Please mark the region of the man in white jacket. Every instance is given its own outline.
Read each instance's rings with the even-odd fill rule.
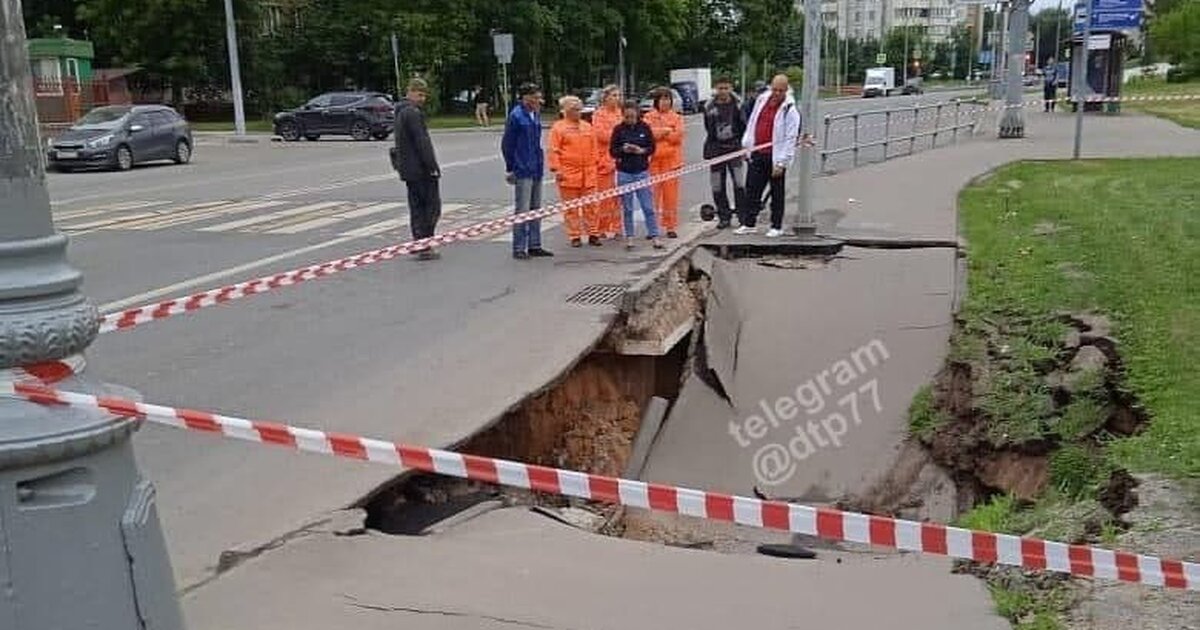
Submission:
[[[739,219],[741,225],[734,234],[752,234],[757,232],[757,219],[762,209],[764,189],[770,187],[770,211],[771,227],[766,236],[774,238],[781,236],[785,202],[785,175],[793,160],[801,127],[801,118],[794,98],[790,95],[788,78],[782,74],[774,76],[769,90],[758,97],[742,138],[743,148],[750,149],[771,143],[768,147],[751,152],[746,184],[746,203]]]

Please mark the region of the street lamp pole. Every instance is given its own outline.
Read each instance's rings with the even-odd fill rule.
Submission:
[[[815,137],[818,111],[820,68],[821,25],[820,0],[804,0],[805,22],[804,76],[801,92],[802,124],[801,137]],[[815,202],[814,177],[815,154],[818,149],[810,143],[801,143],[799,150],[799,206],[792,219],[792,231],[797,235],[812,234],[816,232],[813,208]]]
[[[1022,80],[1025,58],[1025,42],[1028,31],[1029,9],[1032,0],[1011,0],[1011,8],[1008,24],[1009,28],[1006,95],[1005,102],[1005,111],[1001,119],[999,130],[999,138],[1024,138],[1024,120],[1022,102],[1023,93]]]
[[[242,89],[236,30],[233,8],[233,0],[225,0],[224,5],[226,21],[226,34],[231,77],[231,86],[233,94],[235,119],[236,136],[244,136],[246,132]]]
[[[112,395],[111,389],[84,380],[82,354],[98,334],[99,312],[79,291],[83,275],[66,261],[67,238],[54,229],[42,155],[20,0],[0,0],[0,84],[5,92],[0,110],[0,550],[0,628],[147,628],[180,630],[183,626],[166,549],[157,518],[154,490],[137,472],[130,441],[137,422],[105,413],[32,403],[14,396],[16,383],[28,379],[31,366],[53,364],[64,378],[53,386],[81,393]]]

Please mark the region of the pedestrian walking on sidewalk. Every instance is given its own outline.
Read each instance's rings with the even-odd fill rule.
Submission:
[[[564,117],[554,123],[550,132],[548,154],[547,154],[549,170],[554,173],[561,202],[577,199],[595,192],[597,179],[596,138],[591,125],[582,119],[583,102],[577,97],[568,95],[559,99],[559,110]],[[597,203],[590,203],[582,207],[574,207],[564,211],[565,227],[572,247],[580,247],[585,229],[591,246],[602,245]]]
[[[1044,112],[1048,113],[1055,111],[1057,95],[1057,64],[1054,58],[1050,58],[1044,71],[1043,83],[1044,101]]]
[[[748,149],[770,143],[767,147],[751,153],[747,176],[745,209],[740,216],[741,227],[735,229],[735,234],[752,234],[757,232],[757,218],[762,210],[763,191],[770,186],[770,215],[771,227],[766,236],[773,238],[781,236],[784,211],[786,170],[792,163],[801,126],[801,118],[794,99],[789,95],[788,78],[781,73],[773,79],[769,91],[758,96],[742,139],[743,148]]]
[[[616,186],[615,162],[609,151],[611,137],[614,129],[622,123],[622,111],[623,95],[618,85],[608,85],[603,89],[599,108],[594,111],[591,122],[596,135],[597,147],[597,191],[601,193],[610,190]],[[602,200],[599,204],[599,212],[600,230],[605,237],[611,239],[619,238],[623,232],[622,223],[622,213],[618,197],[614,196]]]
[[[439,188],[440,170],[422,109],[428,94],[428,85],[423,79],[415,78],[408,83],[405,97],[399,100],[395,107],[394,127],[395,144],[390,153],[392,165],[406,185],[412,235],[416,241],[434,236],[437,223],[441,214],[441,201]],[[433,248],[426,248],[417,252],[417,257],[422,260],[436,259],[441,256]]]
[[[656,148],[650,163],[650,176],[663,175],[683,166],[683,147],[685,128],[682,116],[674,110],[673,96],[670,88],[660,87],[653,92],[653,108],[643,116],[643,120],[651,129],[654,135]],[[667,238],[677,239],[680,180],[676,177],[653,185],[654,205],[661,227],[666,233]]]
[[[746,129],[746,118],[740,103],[734,94],[732,80],[727,77],[719,77],[715,84],[714,97],[707,102],[704,109],[704,120],[706,135],[703,151],[703,159],[708,160],[742,150],[741,141]],[[734,206],[740,214],[745,205],[745,158],[735,158],[729,161],[710,167],[710,184],[718,218],[717,229],[724,229],[730,226],[733,213],[727,193],[726,174],[732,183],[734,195]]]
[[[634,101],[627,101],[623,107],[623,123],[615,128],[611,138],[609,148],[611,156],[616,160],[617,186],[644,183],[649,179],[650,160],[656,151],[655,139],[649,126],[640,119],[639,105]],[[651,189],[647,185],[635,191],[622,193],[623,224],[627,250],[633,248],[635,232],[634,209],[635,198],[641,208],[648,235],[655,249],[662,249]]]
[[[515,187],[515,214],[520,214],[541,208],[544,166],[544,155],[541,143],[542,134],[540,113],[542,102],[542,92],[536,84],[527,83],[520,86],[518,93],[520,100],[507,116],[502,142],[502,152],[506,167],[506,180]],[[541,219],[537,219],[513,225],[513,258],[523,260],[533,257],[549,257],[554,255],[541,246]]]
[[[481,86],[476,86],[474,99],[476,120],[479,125],[483,127],[490,126],[489,110],[490,106],[490,100],[487,91]]]

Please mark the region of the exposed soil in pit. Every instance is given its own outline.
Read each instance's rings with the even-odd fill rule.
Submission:
[[[633,310],[623,315],[603,341],[557,382],[531,397],[492,426],[455,449],[459,452],[616,477],[624,474],[645,410],[653,397],[660,397],[670,402],[679,396],[685,370],[692,369],[691,355],[696,345],[691,332],[683,333],[662,356],[617,354],[631,342],[651,346],[686,327],[697,316],[706,278],[692,272],[685,259],[654,280],[632,303]],[[469,481],[420,473],[409,473],[367,501],[368,527],[389,533],[408,535],[425,534],[442,519],[495,505],[533,505],[554,508],[582,506],[601,517],[595,530],[611,534],[620,533],[620,508],[490,486]]]

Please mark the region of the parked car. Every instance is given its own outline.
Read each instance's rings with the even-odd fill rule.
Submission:
[[[159,160],[172,160],[180,165],[191,161],[193,146],[192,132],[186,120],[172,108],[159,105],[137,106],[105,106],[91,110],[71,127],[50,143],[47,156],[49,165],[59,171],[68,171],[84,167],[99,167],[125,171],[137,164]]]
[[[317,96],[298,108],[278,113],[274,117],[274,132],[286,141],[297,141],[302,137],[315,142],[323,135],[348,135],[361,142],[371,139],[384,140],[392,133],[394,122],[394,104],[388,95],[377,92],[332,92]]]
[[[653,90],[644,96],[639,103],[639,108],[642,113],[650,112],[654,107],[653,98]],[[673,98],[673,109],[678,113],[683,113],[683,99],[679,91],[673,88],[668,88],[671,90]]]

